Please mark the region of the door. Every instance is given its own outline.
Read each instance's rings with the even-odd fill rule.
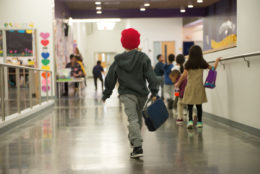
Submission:
[[[167,59],[170,54],[175,54],[175,42],[173,41],[165,41],[161,42],[161,44],[162,55],[165,59],[165,62],[167,62]]]
[[[185,56],[189,54],[189,50],[194,44],[194,42],[192,41],[188,42],[183,42],[183,55],[185,55]]]

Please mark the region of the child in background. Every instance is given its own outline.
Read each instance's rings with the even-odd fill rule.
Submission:
[[[156,56],[158,57],[157,58],[158,62],[155,67],[154,70],[155,73],[157,78],[160,83],[161,89],[161,96],[160,96],[163,100],[164,96],[164,77],[163,79],[164,71],[164,63],[165,61],[162,55],[160,54]]]
[[[183,65],[185,62],[185,56],[182,54],[178,54],[176,58],[176,64],[171,70],[171,71],[175,70],[179,70],[177,71],[181,72],[181,75],[184,71],[184,66]]]
[[[188,130],[193,128],[193,121],[192,117],[193,111],[193,105],[196,105],[197,111],[198,122],[197,123],[197,128],[201,128],[203,127],[202,118],[202,104],[207,102],[207,99],[204,85],[203,80],[203,73],[204,69],[211,69],[212,67],[204,60],[202,50],[199,46],[196,45],[192,46],[189,52],[189,56],[188,60],[185,65],[184,70],[184,72],[179,80],[175,85],[176,88],[180,87],[180,86],[187,76],[187,87],[186,85],[184,96],[182,100],[182,103],[188,105],[189,117],[189,121],[187,126]],[[214,67],[216,69],[218,64],[221,58],[217,58]]]
[[[176,64],[172,69],[171,71],[176,70],[177,70],[182,74],[184,72],[184,68],[183,65],[185,61],[185,56],[182,54],[178,54],[176,58]],[[177,108],[178,102],[179,97],[177,96],[175,96],[175,98],[174,102],[173,107],[176,111]]]
[[[166,98],[169,104],[173,99],[174,97],[174,85],[170,79],[169,76],[170,72],[171,74],[171,70],[174,66],[173,63],[175,59],[175,55],[174,54],[170,54],[168,57],[168,64],[165,64],[164,67],[164,84],[165,82],[164,89],[166,94],[167,94]],[[169,109],[173,108],[171,107],[173,106],[169,107]]]
[[[119,83],[119,87],[118,91],[120,96],[120,100],[121,100],[125,107],[125,112],[128,117],[129,127],[128,125],[129,134],[129,138],[130,144],[134,147],[133,151],[130,155],[131,158],[137,158],[143,156],[143,151],[142,146],[143,140],[141,134],[142,122],[143,124],[142,115],[142,111],[147,99],[148,95],[150,91],[152,95],[152,100],[155,101],[157,97],[158,89],[158,82],[155,74],[152,68],[150,58],[146,54],[142,52],[137,50],[140,43],[140,35],[138,31],[133,28],[122,30],[121,42],[126,51],[116,56],[114,61],[110,67],[107,75],[105,81],[105,88],[102,100],[105,101],[110,97],[118,80]],[[147,85],[148,81],[150,90],[149,92]]]
[[[178,114],[176,122],[178,125],[182,125],[183,123],[183,112],[184,104],[182,104],[182,100],[184,93],[187,82],[187,81],[186,77],[181,83],[179,87],[179,94],[177,106]],[[178,83],[178,79],[179,80],[181,76],[181,72],[176,69],[174,69],[170,74],[170,78],[173,83]]]
[[[97,79],[98,79],[101,81],[102,89],[103,92],[103,81],[102,72],[104,75],[104,70],[102,66],[101,65],[101,61],[97,61],[97,62],[96,66],[94,66],[92,71],[94,78],[94,83],[96,92],[97,90]]]

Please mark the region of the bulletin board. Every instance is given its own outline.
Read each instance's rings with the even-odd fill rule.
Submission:
[[[6,30],[6,44],[7,56],[10,57],[32,57],[33,55],[33,31],[31,30]]]
[[[33,67],[37,67],[37,59],[36,38],[36,30],[32,28],[22,29],[10,28],[7,29],[0,29],[0,57],[4,57],[4,62],[7,63],[18,65],[28,66]]]

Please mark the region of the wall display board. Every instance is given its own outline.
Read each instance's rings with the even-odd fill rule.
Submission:
[[[25,56],[25,57],[29,56],[29,57],[33,56],[33,37],[32,30],[6,30],[6,38],[7,52],[7,56],[10,57],[21,57]]]
[[[236,46],[237,40],[237,5],[236,0],[221,0],[215,4],[211,5],[213,6],[208,7],[208,17],[204,18],[203,25],[203,45],[204,51],[215,50],[220,50]]]

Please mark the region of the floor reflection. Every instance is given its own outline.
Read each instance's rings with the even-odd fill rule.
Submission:
[[[148,132],[145,126],[142,131],[144,139],[144,158],[139,160],[133,160],[129,158],[130,148],[127,137],[127,119],[120,104],[116,92],[113,96],[107,103],[103,104],[100,99],[102,93],[87,93],[93,89],[90,84],[85,93],[86,97],[63,99],[57,101],[54,107],[50,110],[44,111],[36,118],[0,136],[0,174],[81,174],[85,173],[98,174],[154,174],[181,173],[190,174],[194,173],[198,174],[243,173],[258,174],[260,170],[259,160],[260,150],[260,139],[237,130],[207,119],[204,129],[187,130],[185,125],[179,126],[175,125],[175,116],[171,113],[168,121],[155,133]]]

